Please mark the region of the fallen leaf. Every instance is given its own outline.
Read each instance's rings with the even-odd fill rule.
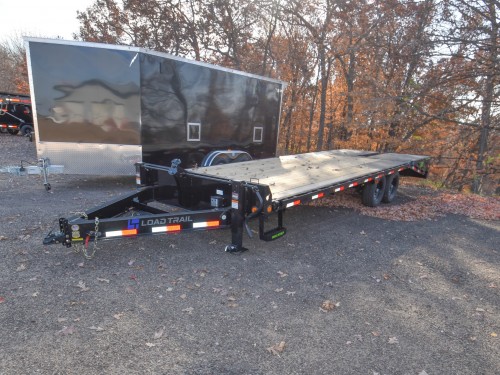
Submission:
[[[391,275],[390,275],[386,273],[384,274],[383,275],[384,280],[387,280],[391,279]]]
[[[80,262],[82,263],[78,263],[77,266],[81,268],[84,268],[85,264],[84,266],[84,262]]]
[[[489,335],[492,337],[497,337],[498,336],[496,332],[493,332]]]
[[[125,313],[116,313],[118,314],[114,314],[113,317],[118,320],[120,320],[124,314]]]
[[[145,345],[150,348],[154,347],[157,345],[153,343],[146,342]]]
[[[97,281],[102,282],[109,283],[110,281],[110,280],[103,278],[101,278],[97,277]]]
[[[376,331],[372,331],[371,334],[376,337],[380,336],[380,332]]]
[[[187,295],[185,294],[183,294],[179,297],[182,299],[186,299],[187,297]]]
[[[129,266],[131,266],[135,263],[135,259],[131,259],[128,263]]]
[[[33,297],[37,297],[39,294],[39,292],[37,291],[33,293],[32,296]]]
[[[19,265],[16,270],[18,272],[22,271],[26,269],[26,265],[23,263]]]
[[[428,375],[428,373],[424,370],[423,370],[417,375]]]
[[[279,288],[275,289],[275,292],[282,292],[283,290],[283,288]]]
[[[491,283],[487,286],[490,288],[498,288],[498,287],[495,283]]]
[[[227,300],[232,302],[237,300],[236,299],[234,296],[229,296],[227,299]]]
[[[325,300],[322,304],[320,308],[320,311],[325,312],[331,311],[333,310],[341,304],[339,302],[335,303],[333,301],[329,300]]]
[[[192,314],[192,313],[194,309],[195,308],[190,307],[188,308],[186,308],[181,311],[183,312],[187,312],[188,314]]]
[[[0,303],[4,303],[5,302],[5,298],[0,296]]]
[[[133,274],[129,277],[132,281],[133,280],[137,282],[138,282],[137,277],[137,276]]]
[[[281,278],[287,277],[288,275],[288,274],[281,271],[276,272],[279,274]]]
[[[164,333],[164,327],[163,327],[158,330],[158,331],[154,333],[154,337],[152,337],[156,340],[162,337]]]
[[[0,241],[3,240],[7,240],[8,238],[4,236],[0,236]]]
[[[366,231],[365,233],[363,229],[360,233],[362,235],[366,235]]]
[[[76,328],[75,330],[74,326],[63,326],[63,328],[59,331],[56,332],[57,335],[71,335],[76,332]]]
[[[99,332],[105,331],[103,330],[105,329],[99,326],[95,327],[97,326],[95,326],[87,327],[91,330],[93,330]]]
[[[391,344],[398,344],[399,342],[397,338],[395,337],[391,337],[388,339],[388,343]]]
[[[286,295],[290,296],[294,296],[296,292],[297,291],[288,291],[287,290]]]
[[[274,355],[278,355],[284,351],[286,343],[283,341],[280,342],[268,348],[267,347],[267,351]]]
[[[216,240],[214,240],[208,243],[211,245],[215,245],[217,243]]]
[[[68,320],[67,318],[58,318],[57,321],[61,323],[62,322],[64,322]]]
[[[76,287],[80,288],[82,292],[85,291],[91,290],[87,287],[86,287],[85,283],[83,281],[79,281],[79,282],[76,286]]]

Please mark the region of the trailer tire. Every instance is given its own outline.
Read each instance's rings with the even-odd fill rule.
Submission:
[[[386,185],[384,193],[382,200],[382,202],[386,203],[390,203],[395,199],[399,185],[399,173],[397,173],[387,177]]]
[[[26,124],[22,126],[20,130],[22,135],[26,136],[30,134],[34,131],[33,125],[29,124]]]
[[[386,184],[386,178],[384,175],[383,177],[373,182],[365,184],[363,191],[362,198],[362,202],[365,206],[374,207],[378,206],[381,202],[384,196]]]

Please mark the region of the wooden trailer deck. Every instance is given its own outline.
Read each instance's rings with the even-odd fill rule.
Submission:
[[[285,199],[329,186],[370,175],[381,171],[394,168],[413,162],[428,159],[427,156],[405,154],[387,153],[381,154],[365,151],[345,150],[326,151],[284,156],[238,163],[191,169],[187,170],[191,173],[206,176],[211,176],[228,180],[252,182],[269,185],[274,200],[280,200]]]

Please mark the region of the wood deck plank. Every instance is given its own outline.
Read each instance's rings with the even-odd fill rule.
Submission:
[[[283,199],[318,189],[376,173],[383,170],[390,169],[409,162],[425,159],[427,156],[388,153],[364,156],[366,154],[374,154],[365,151],[345,150],[333,150],[320,152],[283,156],[278,158],[262,159],[239,163],[192,169],[188,170],[194,173],[209,176],[213,176],[235,181],[258,182],[269,186],[275,200]]]

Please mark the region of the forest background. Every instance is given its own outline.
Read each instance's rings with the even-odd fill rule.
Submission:
[[[436,185],[485,194],[499,194],[500,170],[499,121],[500,117],[499,0],[149,0],[96,0],[91,7],[76,13],[81,29],[73,37],[77,40],[139,46],[282,80],[288,83],[284,95],[279,148],[280,154],[286,154],[345,148],[433,155],[431,178]],[[0,91],[29,93],[24,46],[21,38],[0,44]]]

